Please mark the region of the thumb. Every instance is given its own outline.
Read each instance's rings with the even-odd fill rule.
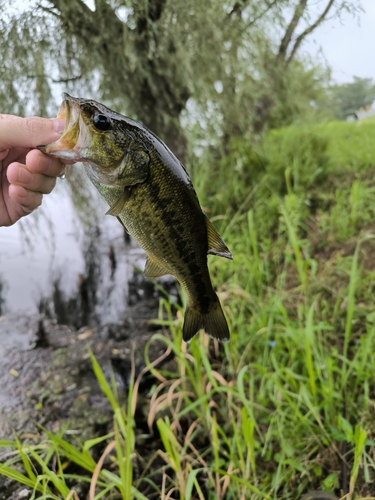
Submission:
[[[15,147],[35,148],[36,146],[49,143],[55,141],[59,138],[64,127],[65,120],[57,119],[50,119],[38,117],[31,117],[23,118],[11,115],[0,115],[0,151]]]

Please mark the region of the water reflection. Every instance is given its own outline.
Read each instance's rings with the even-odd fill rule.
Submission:
[[[61,322],[77,327],[95,322],[115,322],[125,313],[127,303],[128,282],[132,275],[134,265],[143,265],[143,252],[136,246],[126,241],[123,228],[114,217],[104,216],[108,207],[86,178],[75,169],[67,181],[58,180],[58,185],[52,194],[44,197],[43,208],[10,228],[0,228],[0,314],[15,312],[34,313],[40,311],[55,317]]]
[[[4,304],[4,294],[5,292],[4,287],[4,283],[2,283],[1,278],[0,276],[0,318],[3,314]]]

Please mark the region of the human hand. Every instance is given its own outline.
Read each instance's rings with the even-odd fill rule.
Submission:
[[[34,148],[39,145],[46,144],[57,140],[64,128],[64,120],[35,117],[23,118],[11,115],[0,114],[0,226],[10,226],[24,216],[29,214],[41,204],[43,195],[51,192],[55,185],[56,179],[64,171],[60,159],[47,157]]]

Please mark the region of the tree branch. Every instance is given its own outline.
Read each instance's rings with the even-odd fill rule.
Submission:
[[[260,13],[247,23],[246,28],[254,24],[266,14],[273,6],[277,4],[280,0],[268,0],[267,4],[264,10],[260,12]],[[241,3],[237,1],[234,5],[230,12],[228,13],[228,17],[232,17],[235,14],[239,14],[241,15],[244,8],[246,8],[246,2],[245,2],[241,4]]]
[[[259,15],[255,17],[248,23],[246,27],[252,26],[254,24],[260,19],[275,5],[280,1],[278,0],[271,0],[266,7]]]
[[[92,12],[82,0],[76,0],[67,2],[63,0],[48,0],[51,5],[60,13],[60,21],[70,28],[71,32],[76,35],[89,41],[94,37],[99,35],[99,31],[95,22],[95,13]]]
[[[82,78],[82,76],[81,74],[79,75],[68,78],[61,79],[57,79],[51,78],[51,81],[54,83],[65,83],[78,80]]]
[[[294,33],[301,18],[306,8],[308,0],[300,0],[294,11],[293,16],[287,28],[284,36],[280,44],[278,54],[276,60],[286,62],[286,57],[287,51]]]
[[[41,4],[37,4],[36,7],[36,8],[48,13],[49,14],[59,19],[62,17],[51,8],[45,7]]]
[[[26,77],[30,79],[40,78],[44,78],[49,79],[54,83],[65,83],[78,80],[82,78],[82,76],[81,74],[79,75],[67,78],[59,79],[55,79],[45,74],[27,74]]]
[[[332,7],[335,1],[336,0],[329,0],[327,5],[325,9],[315,22],[311,25],[304,31],[298,36],[293,46],[291,53],[287,59],[286,63],[288,66],[295,56],[298,49],[305,37],[318,27],[324,20]]]
[[[234,5],[230,12],[228,14],[229,18],[230,17],[239,12],[240,12],[241,14],[242,10],[240,3],[237,1]]]

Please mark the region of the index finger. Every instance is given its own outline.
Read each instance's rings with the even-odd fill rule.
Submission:
[[[10,148],[15,147],[34,148],[41,144],[47,144],[55,141],[59,138],[64,126],[64,120],[56,119],[50,119],[38,117],[31,117],[23,118],[11,115],[0,114],[0,150],[4,150]]]

